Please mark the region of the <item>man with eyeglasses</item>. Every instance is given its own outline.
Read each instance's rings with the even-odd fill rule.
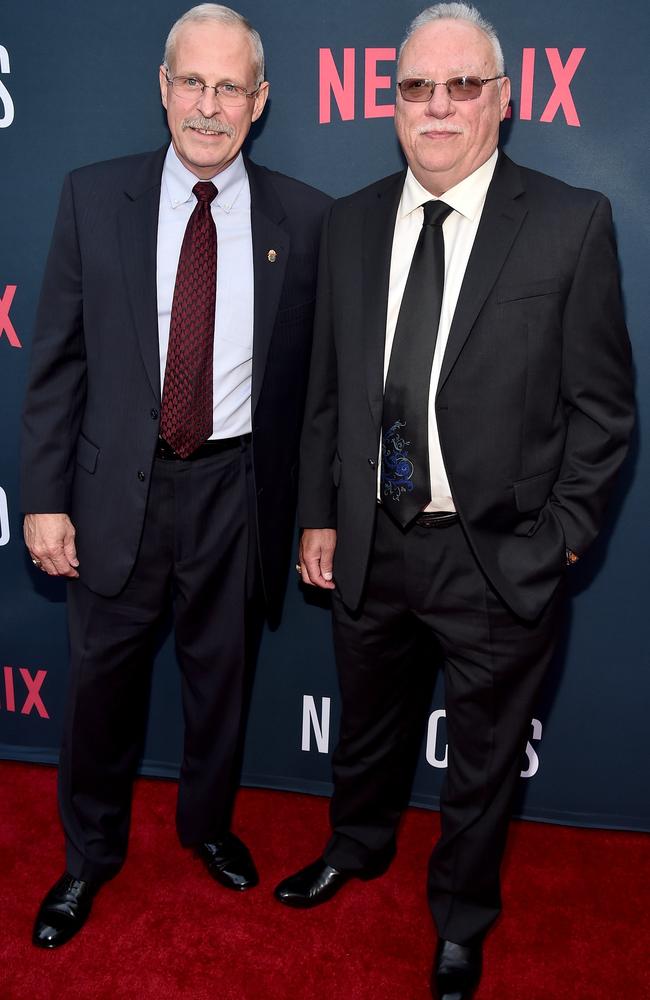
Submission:
[[[293,530],[296,463],[311,341],[319,235],[328,197],[304,184],[256,165],[242,155],[242,145],[268,97],[261,38],[244,17],[226,7],[207,3],[187,11],[169,31],[159,85],[172,143],[159,151],[75,170],[66,180],[42,289],[25,412],[23,488],[26,542],[35,565],[52,576],[68,577],[71,678],[59,772],[60,809],[66,837],[67,871],[45,896],[32,933],[35,946],[56,949],[82,928],[97,890],[122,867],[127,847],[131,793],[145,726],[151,660],[158,625],[171,598],[186,731],[178,792],[177,827],[182,845],[194,848],[217,883],[240,892],[259,880],[249,849],[230,830],[249,680],[264,613],[272,623],[279,619]]]
[[[501,910],[499,876],[511,805],[536,698],[557,638],[566,567],[582,556],[596,535],[615,473],[623,460],[633,420],[632,379],[609,204],[604,197],[517,166],[498,148],[498,135],[511,95],[495,30],[470,6],[454,2],[426,8],[411,24],[399,54],[395,125],[408,168],[334,204],[326,224],[321,251],[315,335],[301,452],[299,519],[302,531],[299,567],[303,582],[332,591],[335,644],[342,702],[339,742],[333,758],[332,835],[321,858],[280,883],[275,894],[286,905],[308,908],[329,900],[351,879],[382,875],[391,861],[429,706],[431,644],[441,653],[444,672],[449,764],[441,799],[441,835],[431,857],[427,893],[439,937],[432,979],[433,996],[461,1000],[472,995],[481,976],[482,941]]]

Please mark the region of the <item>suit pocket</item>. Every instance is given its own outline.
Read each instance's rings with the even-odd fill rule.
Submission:
[[[276,315],[273,336],[273,345],[285,351],[306,353],[311,344],[314,314],[314,301],[279,309]]]
[[[82,434],[80,433],[77,447],[76,458],[77,463],[89,473],[94,474],[95,472],[100,450]]]
[[[280,325],[290,325],[308,323],[313,321],[314,308],[315,304],[313,300],[302,304],[280,308],[277,313],[276,318],[276,323]]]
[[[558,475],[559,470],[557,467],[547,471],[514,483],[513,486],[517,510],[521,513],[538,510],[543,507],[550,495]]]
[[[497,288],[497,301],[501,303],[535,297],[559,292],[559,280],[556,278],[547,278],[525,283],[510,285],[504,285]]]

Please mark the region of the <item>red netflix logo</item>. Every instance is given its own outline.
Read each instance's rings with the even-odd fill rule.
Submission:
[[[563,64],[557,48],[546,48],[545,53],[554,80],[554,89],[549,98],[539,120],[545,123],[552,122],[561,107],[568,125],[579,127],[580,122],[570,88],[570,84],[585,53],[586,48],[573,48],[567,62]],[[536,50],[532,48],[524,48],[522,55],[521,88],[519,111],[519,119],[524,120],[532,120]],[[511,107],[507,116],[511,118]]]
[[[10,311],[14,298],[17,287],[16,285],[6,285],[4,292],[0,297],[0,339],[5,333],[12,347],[21,348],[22,346],[10,317]]]
[[[342,66],[339,70],[331,49],[322,47],[319,51],[319,124],[330,123],[332,119],[332,98],[342,121],[355,120],[356,54],[355,48],[344,48]],[[545,48],[545,54],[553,79],[553,89],[547,99],[539,121],[546,123],[552,122],[561,109],[567,125],[579,127],[580,121],[571,90],[571,83],[586,51],[585,47],[573,49],[564,63],[557,48]],[[380,91],[393,91],[395,84],[391,76],[379,72],[378,63],[394,63],[396,59],[396,48],[367,48],[363,50],[364,70],[364,118],[392,117],[394,113],[394,103],[376,103]],[[524,48],[522,55],[521,90],[518,115],[521,120],[531,120],[535,80],[536,48]],[[513,111],[510,107],[507,117],[511,117]]]
[[[28,669],[4,666],[3,670],[4,690],[4,707],[7,712],[17,712],[17,694],[24,699],[19,710],[21,714],[28,715],[34,711],[42,718],[49,719],[49,715],[41,696],[41,689],[47,674],[47,670],[37,670],[33,677]],[[0,708],[3,707],[0,701]],[[17,691],[17,681],[19,686]]]

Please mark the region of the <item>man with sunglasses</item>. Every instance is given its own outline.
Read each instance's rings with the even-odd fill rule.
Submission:
[[[456,2],[429,7],[414,20],[399,53],[395,127],[409,168],[333,205],[321,249],[316,328],[301,454],[299,517],[302,532],[299,567],[303,582],[332,591],[335,644],[342,702],[339,742],[333,758],[332,835],[321,858],[279,884],[275,894],[286,905],[309,908],[332,898],[352,877],[367,879],[383,873],[391,860],[427,713],[432,640],[443,658],[449,765],[441,798],[441,835],[431,857],[427,893],[439,937],[432,980],[433,995],[458,1000],[472,995],[480,978],[483,938],[500,912],[499,874],[511,805],[535,702],[556,642],[566,566],[582,556],[597,533],[615,473],[623,460],[634,416],[629,345],[623,318],[610,209],[606,198],[517,166],[498,149],[499,126],[507,111],[511,91],[495,31],[474,8]]]
[[[256,885],[257,871],[247,848],[230,830],[248,683],[264,612],[272,622],[279,618],[293,533],[296,462],[311,343],[318,245],[327,196],[285,176],[253,164],[241,151],[252,124],[263,112],[268,93],[261,38],[244,17],[218,4],[202,4],[183,15],[171,28],[159,76],[172,144],[156,152],[102,163],[73,172],[66,181],[43,284],[26,405],[23,462],[25,537],[34,564],[50,575],[68,578],[71,673],[59,774],[60,811],[66,836],[67,870],[44,899],[34,926],[33,944],[47,949],[62,946],[84,925],[97,889],[120,869],[126,855],[132,784],[141,750],[156,629],[171,598],[186,733],[178,792],[177,827],[182,844],[195,849],[215,881],[237,892]]]

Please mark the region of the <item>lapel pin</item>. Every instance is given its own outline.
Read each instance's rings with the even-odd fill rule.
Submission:
[[[272,249],[270,249],[267,254],[267,260],[271,263],[275,262],[277,258],[277,254],[276,250]]]

